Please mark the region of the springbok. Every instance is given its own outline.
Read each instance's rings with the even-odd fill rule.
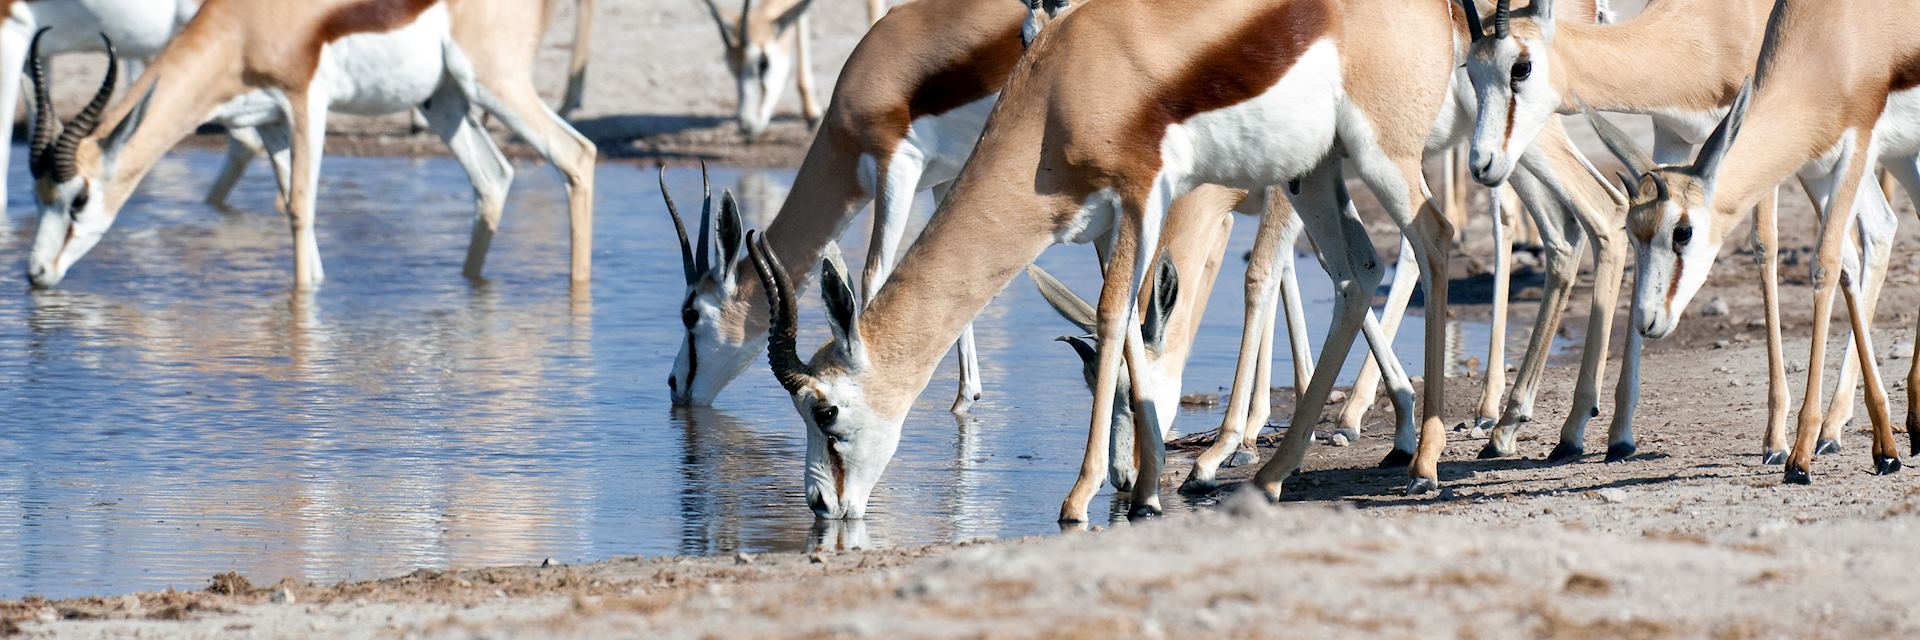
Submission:
[[[1652,115],[1655,132],[1654,160],[1668,164],[1685,161],[1694,145],[1706,139],[1737,93],[1758,54],[1772,0],[1669,0],[1650,5],[1645,13],[1623,23],[1596,27],[1557,19],[1553,1],[1536,2],[1538,15],[1510,14],[1504,1],[1494,15],[1495,37],[1477,41],[1466,65],[1480,102],[1472,163],[1475,179],[1498,184],[1512,169],[1512,159],[1532,145],[1538,130],[1555,114],[1579,113],[1583,103],[1596,109]],[[1866,310],[1870,311],[1885,273],[1895,222],[1875,184],[1864,186],[1875,191],[1856,205],[1868,267]],[[1629,334],[1609,432],[1608,461],[1618,460],[1637,450],[1631,424],[1639,395],[1640,335]],[[1785,457],[1786,386],[1777,313],[1769,313],[1770,417],[1763,448],[1764,461],[1778,465]],[[1519,425],[1529,420],[1540,371],[1528,368],[1521,375],[1511,402],[1490,435],[1483,458],[1513,455]],[[1579,455],[1588,421],[1597,414],[1598,369],[1583,366],[1574,401],[1550,460]],[[1823,427],[1822,452],[1836,448],[1839,429],[1851,418],[1854,356],[1849,348],[1837,395]],[[1763,243],[1763,299],[1776,300],[1777,259],[1769,239]],[[1760,200],[1754,237],[1771,237],[1777,195],[1771,191]],[[1590,222],[1592,227],[1622,229],[1625,219],[1612,216]],[[1859,269],[1855,252],[1847,249],[1848,269]],[[1677,68],[1670,62],[1680,58],[1690,62]]]
[[[92,102],[50,147],[36,144],[36,158],[45,156],[45,171],[36,171],[36,199],[42,212],[28,272],[34,286],[52,286],[101,239],[140,180],[165,151],[205,120],[259,128],[271,152],[288,154],[287,205],[294,237],[296,287],[312,287],[324,279],[312,223],[319,162],[329,108],[362,114],[395,112],[420,106],[474,182],[477,210],[465,271],[478,277],[498,221],[513,170],[469,112],[474,102],[499,119],[555,165],[567,180],[571,226],[571,280],[578,286],[590,280],[593,146],[544,105],[532,87],[531,64],[544,29],[545,5],[485,0],[449,4],[435,0],[331,0],[320,2],[209,0],[130,89],[137,97],[103,110],[113,91],[111,72]],[[51,105],[43,99],[38,105],[36,140],[53,140]]]
[[[721,8],[715,0],[704,0],[709,13],[719,31],[724,49],[724,62],[737,84],[737,123],[743,136],[749,140],[758,138],[769,124],[780,101],[788,76],[792,75],[801,102],[802,114],[811,129],[822,123],[823,111],[816,96],[810,58],[808,10],[814,0],[745,0],[739,11]],[[870,0],[870,12],[882,6],[883,0]]]
[[[1836,287],[1845,297],[1873,429],[1872,457],[1877,474],[1894,473],[1901,465],[1866,318],[1868,301],[1860,279],[1842,262],[1843,243],[1868,166],[1876,159],[1888,168],[1912,197],[1920,188],[1920,0],[1867,3],[1782,0],[1772,9],[1754,76],[1741,90],[1727,115],[1690,166],[1661,165],[1603,120],[1595,119],[1603,140],[1629,169],[1625,179],[1635,199],[1627,226],[1636,241],[1639,269],[1634,299],[1634,329],[1648,338],[1660,339],[1672,333],[1689,301],[1703,283],[1725,239],[1744,215],[1786,178],[1797,173],[1823,210],[1813,274],[1815,285],[1812,340],[1805,398],[1798,413],[1796,437],[1785,465],[1785,482],[1807,484],[1820,429],[1825,353]],[[1910,453],[1920,454],[1920,367],[1914,367],[1908,380]]]
[[[945,344],[1023,267],[1053,242],[1111,237],[1111,252],[1098,309],[1099,368],[1081,475],[1061,510],[1062,521],[1085,521],[1087,503],[1100,484],[1122,350],[1137,380],[1146,361],[1132,307],[1152,256],[1171,200],[1205,182],[1252,191],[1299,181],[1302,218],[1337,284],[1335,321],[1292,425],[1314,424],[1357,329],[1364,330],[1386,367],[1397,363],[1366,306],[1382,271],[1363,226],[1340,202],[1342,153],[1411,240],[1429,293],[1428,344],[1440,344],[1445,327],[1447,221],[1431,210],[1419,171],[1430,131],[1448,92],[1454,48],[1450,5],[1442,0],[1413,4],[1383,0],[1260,0],[1210,6],[1208,12],[1146,0],[1106,0],[1088,3],[1041,33],[1013,71],[976,150],[923,234],[862,314],[838,268],[829,262],[821,278],[835,339],[807,363],[796,354],[795,293],[765,240],[747,242],[754,262],[775,301],[768,360],[808,426],[807,494],[817,514],[833,518],[859,517],[898,440],[906,410],[928,379]],[[1149,430],[1158,412],[1173,409],[1135,392],[1136,442],[1144,445],[1131,509],[1140,514],[1157,513],[1162,442]],[[1436,487],[1445,376],[1427,376],[1421,444],[1410,469],[1415,492]],[[1278,454],[1255,479],[1270,496],[1299,464],[1312,430],[1291,428]],[[1427,370],[1443,371],[1439,350],[1427,350]],[[1368,25],[1357,37],[1347,25]]]

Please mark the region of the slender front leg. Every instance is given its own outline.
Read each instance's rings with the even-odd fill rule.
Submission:
[[[1777,240],[1778,188],[1764,198],[1754,213],[1752,239],[1762,266],[1761,286],[1767,335],[1768,369],[1768,419],[1763,439],[1762,464],[1783,464],[1786,458],[1786,421],[1791,399],[1785,369],[1778,286],[1778,259]]]
[[[1908,400],[1907,429],[1910,439],[1909,455],[1920,455],[1920,357],[1914,357],[1910,366],[1906,387]],[[1909,197],[1910,202],[1920,205],[1920,157],[1910,156],[1896,159],[1882,158],[1883,165],[1890,174],[1901,183],[1902,188]],[[1890,201],[1892,191],[1885,191]],[[1920,330],[1915,334],[1920,340]]]
[[[564,116],[571,114],[582,106],[588,65],[590,60],[592,34],[594,22],[596,0],[576,0],[576,20],[575,39],[571,53],[568,81],[563,101],[558,113]]]
[[[1086,522],[1089,503],[1105,479],[1108,438],[1122,357],[1130,347],[1125,341],[1139,332],[1134,320],[1137,295],[1150,261],[1151,252],[1143,248],[1156,246],[1165,209],[1166,188],[1157,177],[1151,193],[1125,196],[1118,202],[1095,206],[1118,206],[1118,216],[1097,310],[1098,359],[1092,409],[1088,429],[1088,443],[1077,480],[1061,508],[1060,523]],[[1157,497],[1160,461],[1150,458],[1138,458],[1139,472],[1133,491],[1132,515],[1149,515],[1159,512]],[[1135,397],[1136,450],[1150,448],[1152,443],[1139,443],[1141,429],[1153,429],[1153,401]],[[1157,434],[1146,439],[1158,440]]]
[[[1269,307],[1261,312],[1263,324],[1260,333],[1260,344],[1256,358],[1255,378],[1241,442],[1226,466],[1239,466],[1251,464],[1258,460],[1258,437],[1271,415],[1271,377],[1274,335],[1277,324],[1277,316],[1283,309],[1278,295],[1268,295],[1264,301]],[[1280,288],[1287,286],[1282,276],[1275,284]]]
[[[1270,401],[1263,392],[1256,394],[1257,372],[1264,332],[1271,332],[1274,310],[1273,298],[1276,294],[1275,274],[1279,261],[1278,251],[1291,251],[1283,242],[1298,230],[1293,208],[1284,196],[1270,189],[1267,208],[1258,225],[1246,276],[1243,332],[1232,388],[1216,441],[1199,455],[1189,476],[1181,486],[1181,491],[1208,491],[1214,487],[1218,469],[1244,440],[1250,403]],[[1289,226],[1297,229],[1289,233]]]
[[[246,171],[253,158],[264,152],[264,144],[258,132],[252,127],[228,128],[227,155],[219,173],[205,198],[205,203],[219,207],[224,207],[233,190]]]
[[[1853,222],[1852,205],[1865,170],[1866,158],[1864,153],[1850,153],[1843,158],[1836,186],[1828,203],[1827,214],[1822,221],[1814,273],[1815,286],[1812,343],[1808,356],[1809,363],[1805,397],[1798,414],[1795,444],[1786,466],[1785,481],[1789,483],[1811,484],[1810,468],[1822,416],[1820,409],[1826,345],[1829,334],[1835,290],[1849,274],[1843,273],[1841,255],[1846,232]],[[1887,474],[1897,469],[1898,458],[1886,455],[1891,451],[1890,426],[1884,427],[1888,435],[1884,444],[1880,435],[1883,425],[1875,424],[1874,456],[1877,470]],[[1869,399],[1876,391],[1869,389]]]
[[[0,150],[11,149],[13,129],[11,125],[15,120],[15,111],[20,100],[22,74],[29,43],[37,25],[18,19],[5,19],[0,25],[0,118],[9,125],[0,134]],[[11,194],[7,189],[11,153],[0,153],[0,194]],[[0,228],[5,228],[5,198],[0,197]],[[37,115],[28,109],[28,129],[31,130],[32,120]]]
[[[319,285],[325,278],[318,250],[314,226],[318,174],[324,143],[329,98],[323,81],[317,78],[304,92],[287,92],[292,124],[291,176],[287,210],[290,220],[295,254],[294,271],[295,289],[305,289]]]
[[[1842,250],[1843,270],[1849,273],[1865,275],[1852,281],[1855,294],[1861,297],[1861,320],[1870,330],[1880,291],[1887,277],[1894,237],[1898,230],[1898,221],[1892,207],[1877,181],[1862,179],[1854,208],[1856,233],[1847,234],[1848,241]],[[1835,384],[1836,394],[1828,408],[1815,449],[1815,456],[1838,452],[1840,448],[1839,438],[1843,427],[1852,422],[1856,384],[1855,374],[1861,363],[1858,351],[1849,346],[1843,356],[1843,364]],[[1823,209],[1816,203],[1816,212]]]
[[[1505,366],[1504,362],[1512,254],[1509,220],[1509,213],[1501,211],[1502,193],[1496,186],[1489,195],[1489,211],[1495,248],[1494,283],[1488,352],[1485,361],[1486,367],[1481,398],[1473,426],[1482,429],[1492,426],[1497,420],[1505,385]]]
[[[824,111],[816,96],[810,50],[810,17],[803,13],[796,22],[795,81],[801,102],[802,112],[810,130],[817,128],[824,116]]]
[[[1518,427],[1532,420],[1538,389],[1543,378],[1551,348],[1577,280],[1579,263],[1587,238],[1566,200],[1540,177],[1541,172],[1527,167],[1526,160],[1531,154],[1523,157],[1522,170],[1513,174],[1509,184],[1529,204],[1526,208],[1540,233],[1545,261],[1545,286],[1528,343],[1501,418],[1488,435],[1488,441],[1479,454],[1480,458],[1506,457],[1516,454]]]

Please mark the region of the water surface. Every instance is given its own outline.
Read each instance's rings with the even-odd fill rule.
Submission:
[[[724,392],[713,409],[669,408],[665,382],[679,343],[680,258],[649,166],[607,163],[599,168],[595,280],[587,296],[568,292],[564,192],[550,168],[522,164],[485,280],[475,284],[459,274],[472,213],[465,176],[448,158],[326,158],[317,226],[328,281],[316,294],[292,294],[289,234],[263,167],[255,167],[226,211],[199,202],[222,155],[179,150],[155,168],[105,241],[55,291],[29,292],[22,273],[34,223],[28,192],[15,190],[0,233],[0,598],[201,587],[212,574],[233,569],[259,582],[382,577],[419,568],[603,559],[611,556],[798,550],[820,536],[889,545],[1049,532],[1079,460],[1089,399],[1071,351],[1051,339],[1069,331],[1022,276],[983,313],[977,326],[987,395],[968,419],[947,413],[955,379],[950,356],[916,405],[867,521],[851,529],[815,523],[802,498],[803,431],[785,395],[760,363]],[[1241,219],[1188,372],[1187,391],[1218,391],[1231,377],[1241,315],[1239,257],[1252,244],[1253,220]],[[740,188],[755,227],[771,216],[792,173],[715,170],[715,186]],[[1098,289],[1091,249],[1063,246],[1045,254],[1041,264],[1084,293]],[[1307,258],[1302,268],[1317,344],[1330,298],[1325,278]],[[811,349],[827,335],[816,299],[808,299],[802,348]],[[674,170],[668,177],[684,203],[697,200],[698,170]],[[1397,344],[1410,372],[1419,371],[1419,330],[1409,330]],[[1183,414],[1182,430],[1211,429],[1217,413]],[[843,241],[851,257],[865,256],[860,221]],[[1467,344],[1484,343],[1476,326],[1456,331]],[[30,184],[17,154],[14,185]],[[1274,382],[1292,379],[1283,357]]]

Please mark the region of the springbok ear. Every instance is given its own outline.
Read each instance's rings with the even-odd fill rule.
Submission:
[[[1067,343],[1081,359],[1083,377],[1090,390],[1096,385],[1098,354],[1097,349],[1091,341],[1093,336],[1060,336],[1054,340]]]
[[[1721,164],[1737,136],[1744,120],[1754,89],[1754,80],[1750,75],[1743,84],[1728,113],[1702,147],[1691,172],[1704,183],[1706,193],[1711,194]]]
[[[714,20],[727,49],[732,50],[740,48],[743,44],[735,40],[742,20],[742,16],[734,11],[720,8],[714,0],[703,0],[713,21]]]
[[[1156,353],[1163,351],[1166,331],[1174,308],[1178,298],[1178,273],[1171,256],[1167,252],[1162,252],[1154,282],[1152,293],[1147,302],[1145,310],[1142,329],[1145,346]]]
[[[1090,332],[1095,331],[1096,315],[1093,307],[1064,284],[1036,265],[1030,264],[1027,268],[1027,272],[1046,301],[1059,315],[1083,331]]]
[[[822,294],[832,331],[842,355],[850,361],[857,361],[864,352],[858,328],[858,310],[854,292],[845,274],[849,273],[837,243],[829,243],[825,251],[822,273]]]
[[[810,7],[812,0],[791,0],[787,6],[777,8],[775,15],[775,23],[777,27],[783,30],[792,26],[807,12]]]
[[[724,192],[717,230],[719,234],[720,256],[721,260],[718,267],[724,280],[730,278],[740,259],[744,228],[736,199],[730,190]]]
[[[121,120],[109,134],[103,146],[105,154],[111,156],[116,155],[130,140],[140,126],[158,83],[159,79],[156,75],[153,81],[131,111]]]

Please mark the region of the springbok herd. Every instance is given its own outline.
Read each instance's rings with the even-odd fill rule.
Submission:
[[[705,0],[738,87],[738,126],[749,138],[764,131],[790,78],[816,133],[788,197],[766,230],[747,230],[731,195],[705,197],[694,234],[667,196],[683,257],[685,337],[668,383],[675,405],[707,405],[763,351],[807,428],[807,504],[822,518],[860,518],[898,443],[907,412],[955,341],[961,376],[953,410],[964,413],[982,394],[970,321],[1024,269],[1060,314],[1090,335],[1071,339],[1094,399],[1078,478],[1059,511],[1061,522],[1083,522],[1102,481],[1129,492],[1132,516],[1158,514],[1161,469],[1188,355],[1236,212],[1262,214],[1246,276],[1244,334],[1219,439],[1197,459],[1181,490],[1210,491],[1222,466],[1255,462],[1254,436],[1265,421],[1275,326],[1286,316],[1298,398],[1289,425],[1316,424],[1357,334],[1370,344],[1370,358],[1332,438],[1350,442],[1382,382],[1396,412],[1394,447],[1381,464],[1408,467],[1412,495],[1439,488],[1449,252],[1464,215],[1464,173],[1490,188],[1498,285],[1488,381],[1473,423],[1489,435],[1481,457],[1515,456],[1586,248],[1594,254],[1594,292],[1575,393],[1551,460],[1577,458],[1594,416],[1629,246],[1636,262],[1631,321],[1608,431],[1608,462],[1632,456],[1642,339],[1669,336],[1731,234],[1747,216],[1763,263],[1771,395],[1761,455],[1792,483],[1810,483],[1813,456],[1834,451],[1857,384],[1865,386],[1875,472],[1891,474],[1902,466],[1869,328],[1897,226],[1887,191],[1920,192],[1920,0],[1652,0],[1642,13],[1618,23],[1604,0],[1278,0],[914,0],[890,9],[868,0],[873,25],[847,61],[823,110],[813,91],[806,0],[748,0],[737,9]],[[479,275],[514,172],[473,112],[487,112],[564,173],[569,199],[573,282],[590,280],[595,148],[535,95],[532,65],[551,7],[532,0],[12,0],[0,41],[0,70],[29,70],[35,90],[30,157],[39,222],[27,274],[35,287],[53,287],[101,239],[141,179],[167,149],[209,120],[231,132],[229,164],[209,198],[222,199],[252,155],[271,158],[294,235],[294,284],[310,288],[324,278],[313,229],[319,159],[329,110],[368,115],[418,110],[471,177],[477,205],[465,273]],[[1778,185],[1796,175],[1820,215],[1807,388],[1790,447],[1775,246]],[[1504,405],[1501,354],[1508,247],[1522,209],[1545,247],[1546,284],[1530,340]],[[64,124],[52,114],[42,54],[118,47],[146,64],[118,102],[114,66],[91,102]],[[1335,285],[1335,309],[1317,360],[1306,342],[1291,250],[1303,231]],[[1404,235],[1383,313],[1370,306],[1384,270],[1347,190],[1349,176],[1365,184]],[[1101,258],[1105,286],[1089,303],[1031,263],[1049,245],[1090,241]],[[1426,292],[1424,386],[1418,396],[1391,343],[1417,281]],[[817,267],[832,339],[809,360],[797,352],[798,299]],[[1313,430],[1289,429],[1252,484],[1271,497],[1302,464]],[[1847,306],[1851,339],[1831,407],[1822,408],[1823,364],[1836,290]],[[1584,113],[1624,171],[1608,177],[1574,147],[1561,116]],[[834,240],[869,202],[875,217],[858,288]],[[581,0],[568,106],[578,107],[594,2]],[[1650,154],[1596,111],[1651,115],[1656,141]],[[931,189],[939,207],[918,239],[901,251],[914,195]],[[1920,366],[1908,371],[1910,454],[1920,454]],[[1447,166],[1436,198],[1421,171],[1430,157]],[[18,79],[0,77],[0,104],[13,106]]]

